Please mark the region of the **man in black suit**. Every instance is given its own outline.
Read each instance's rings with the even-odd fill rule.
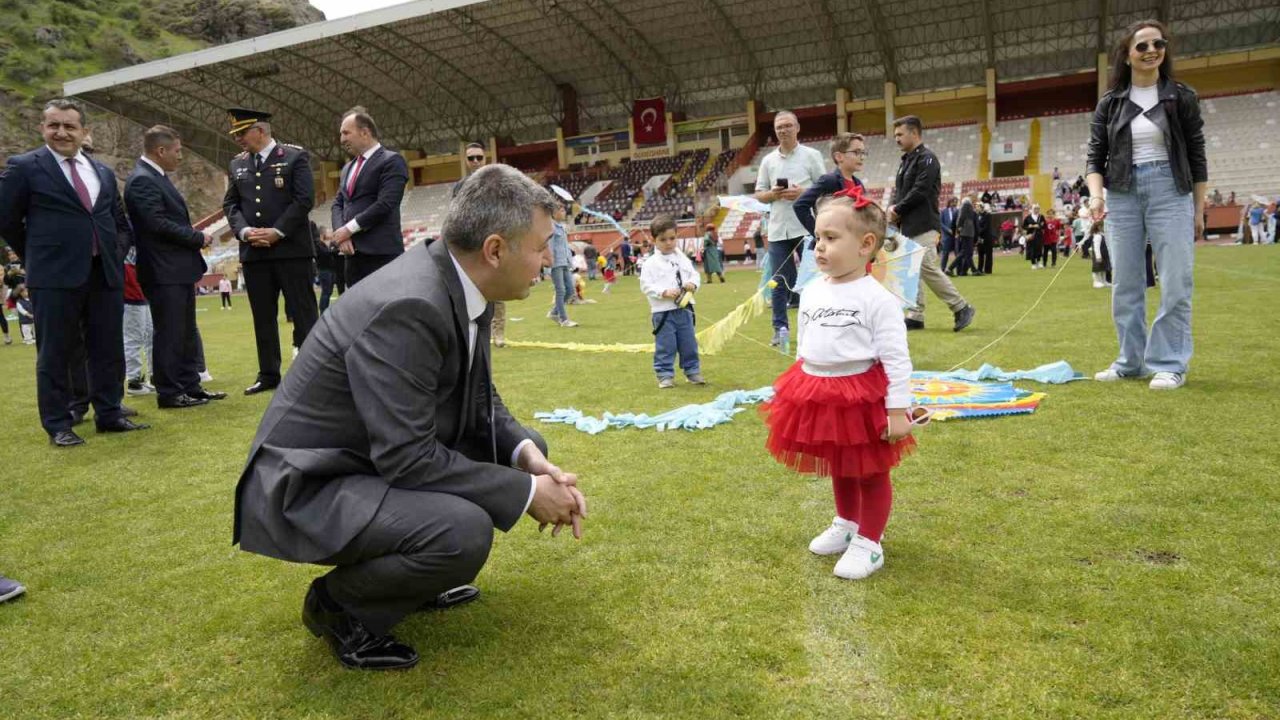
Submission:
[[[317,319],[318,311],[313,286],[313,250],[308,214],[314,204],[313,175],[307,150],[274,141],[267,112],[235,108],[228,110],[233,138],[244,151],[230,161],[230,178],[223,205],[231,229],[240,242],[240,257],[253,319],[259,368],[256,380],[245,392],[246,396],[273,389],[279,385],[281,359],[278,329],[278,299],[282,293],[293,316],[293,347],[296,355]]]
[[[313,582],[303,605],[303,621],[313,634],[324,637],[342,665],[365,669],[405,668],[417,663],[418,653],[389,635],[391,629],[414,610],[454,603],[458,586],[472,580],[488,558],[494,528],[509,530],[525,512],[542,524],[571,525],[577,537],[587,509],[573,475],[550,463],[542,436],[518,423],[506,409],[491,381],[488,327],[493,301],[525,298],[540,269],[552,229],[553,196],[514,168],[497,164],[474,173],[454,199],[439,242],[417,246],[380,273],[380,280],[355,287],[325,313],[264,415],[237,488],[234,539],[244,550],[286,560],[334,566],[334,570]],[[479,593],[463,587],[463,600]]]
[[[71,357],[82,333],[87,346],[89,391],[98,432],[125,432],[148,428],[123,416],[123,249],[129,230],[114,174],[106,166],[87,157],[80,148],[88,129],[83,108],[73,100],[55,99],[45,105],[41,126],[46,145],[10,159],[0,178],[0,234],[23,260],[33,297],[38,341],[37,394],[41,423],[55,446],[66,447],[85,442],[72,430],[70,379]]]
[[[182,144],[178,133],[169,127],[157,125],[144,132],[144,152],[125,184],[125,203],[133,229],[136,248],[138,278],[150,306],[154,327],[153,379],[159,408],[189,408],[227,397],[225,393],[206,391],[200,384],[200,363],[193,286],[208,270],[200,250],[212,244],[213,235],[192,227],[187,204],[169,176],[182,162]]]
[[[343,149],[353,157],[340,174],[340,187],[332,208],[332,242],[346,258],[348,286],[354,286],[362,279],[403,254],[404,248],[401,227],[400,205],[409,176],[408,164],[400,154],[384,148],[379,141],[377,127],[373,119],[363,107],[358,106],[348,111],[341,121],[340,138]]]

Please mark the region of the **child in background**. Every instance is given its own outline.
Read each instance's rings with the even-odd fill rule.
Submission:
[[[1109,254],[1105,240],[1103,219],[1098,219],[1089,229],[1085,240],[1081,246],[1081,252],[1088,253],[1092,260],[1093,288],[1098,289],[1112,287]]]
[[[653,219],[650,228],[657,251],[642,262],[640,278],[641,289],[649,299],[655,344],[654,367],[660,390],[674,387],[674,362],[677,351],[680,357],[680,365],[690,383],[697,385],[705,384],[700,368],[697,343],[694,330],[695,324],[693,294],[699,287],[699,275],[689,258],[677,250],[676,223],[672,215],[662,214]]]
[[[32,346],[36,342],[34,321],[34,309],[25,284],[17,286],[13,293],[23,344]]]
[[[598,257],[598,263],[601,269],[601,273],[605,282],[602,292],[609,293],[613,285],[616,281],[616,274],[614,262],[606,262],[603,257]]]
[[[815,255],[818,268],[826,277],[809,284],[802,294],[799,316],[798,361],[774,382],[775,397],[760,408],[769,429],[767,448],[776,459],[797,471],[832,477],[836,514],[830,527],[813,539],[808,549],[818,555],[842,554],[833,571],[841,579],[865,579],[884,565],[884,551],[880,543],[893,501],[889,472],[914,445],[910,413],[911,395],[909,383],[912,367],[900,302],[869,274],[870,263],[884,242],[886,223],[883,210],[852,187],[821,200],[817,206]]]
[[[231,301],[232,285],[228,278],[224,274],[219,283],[219,290],[221,297],[221,310],[230,310],[232,306]]]

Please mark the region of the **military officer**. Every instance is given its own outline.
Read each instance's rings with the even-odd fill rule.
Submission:
[[[279,143],[272,137],[269,113],[241,108],[228,109],[231,135],[244,151],[230,161],[230,178],[223,205],[230,227],[240,242],[239,254],[252,313],[259,365],[256,381],[244,391],[247,396],[274,389],[281,382],[281,357],[278,330],[278,299],[282,292],[293,317],[293,345],[295,355],[317,320],[318,310],[313,288],[313,249],[307,216],[314,204],[314,186],[308,151],[300,147]]]

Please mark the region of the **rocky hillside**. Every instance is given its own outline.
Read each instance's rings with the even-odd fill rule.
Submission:
[[[44,100],[60,95],[63,81],[220,44],[237,41],[325,19],[307,0],[40,0],[0,0],[0,159],[35,147],[39,142],[39,108]],[[97,158],[115,168],[121,179],[130,171],[141,150],[141,127],[120,118],[100,115],[90,118]],[[190,155],[177,180],[195,214],[203,215],[219,207],[223,170]]]

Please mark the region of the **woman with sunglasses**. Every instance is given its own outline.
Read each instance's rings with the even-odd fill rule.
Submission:
[[[1194,240],[1203,234],[1203,214],[1207,185],[1207,169],[1202,119],[1195,90],[1175,81],[1167,29],[1159,21],[1147,20],[1131,24],[1114,50],[1111,89],[1100,99],[1092,122],[1088,156],[1089,209],[1096,220],[1107,214],[1108,239],[1114,282],[1112,310],[1119,343],[1119,355],[1109,368],[1095,375],[1095,381],[1112,381],[1154,374],[1150,389],[1173,390],[1183,386],[1192,352],[1191,311]],[[1160,272],[1161,306],[1148,334],[1146,319],[1145,250],[1149,240]]]

